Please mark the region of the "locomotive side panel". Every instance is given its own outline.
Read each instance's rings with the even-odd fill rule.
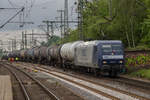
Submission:
[[[91,43],[93,44],[89,43],[89,44],[85,42],[86,43],[84,43],[81,45],[77,47],[76,46],[75,55],[75,65],[80,66],[88,67],[93,68],[99,68],[97,62],[97,58],[96,54],[97,52],[95,48],[96,47],[96,43]]]

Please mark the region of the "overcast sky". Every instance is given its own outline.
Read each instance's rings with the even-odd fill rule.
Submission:
[[[25,21],[30,22],[34,22],[34,25],[26,25],[22,28],[19,27],[19,24],[10,24],[12,23],[7,24],[2,28],[0,30],[0,40],[3,41],[4,44],[8,44],[10,42],[7,42],[12,40],[10,39],[17,39],[19,42],[22,37],[21,35],[22,33],[22,31],[27,30],[27,33],[31,33],[32,29],[34,29],[34,32],[38,33],[42,33],[45,34],[44,31],[38,29],[37,25],[43,24],[42,21],[45,20],[56,20],[55,17],[59,17],[60,15],[61,14],[57,12],[57,10],[64,9],[64,0],[0,0],[0,8],[20,8],[24,6],[25,8]],[[17,10],[0,10],[0,26],[4,24],[7,21],[19,11],[19,9]],[[76,5],[74,5],[74,2],[79,0],[68,0],[69,2],[69,20],[77,20],[76,11]],[[57,26],[57,28],[55,30],[55,35],[56,35],[60,36],[60,31]],[[0,46],[0,48],[2,48],[8,50],[10,45],[3,45],[5,46]],[[14,21],[18,22],[20,18],[19,15],[12,20],[14,23]],[[39,38],[38,40],[40,41],[44,41],[43,38]],[[20,43],[16,46],[20,47]],[[69,26],[72,27],[77,25],[73,25]],[[57,20],[59,20],[58,18]]]
[[[64,9],[64,0],[0,0],[0,7],[7,8],[11,8],[15,7],[16,8],[20,8],[24,6],[26,8],[25,11],[25,21],[31,21],[35,23],[34,25],[25,25],[24,29],[25,28],[29,29],[33,28],[35,28],[38,26],[36,25],[42,24],[42,21],[45,20],[55,20],[55,17],[61,16],[60,15],[57,11],[57,10],[62,9]],[[5,22],[19,11],[19,9],[17,10],[0,10],[0,26],[4,24]],[[75,12],[76,6],[75,4],[74,6],[74,2],[78,0],[68,0],[69,2],[69,16],[70,20],[76,19],[75,15],[77,14]],[[1,33],[3,31],[20,30],[22,30],[21,29],[18,24],[7,24],[4,28],[0,29]],[[19,14],[17,17],[12,20],[13,21],[19,21]]]

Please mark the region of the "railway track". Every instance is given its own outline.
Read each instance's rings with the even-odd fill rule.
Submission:
[[[149,82],[145,82],[138,80],[132,79],[122,76],[121,76],[116,79],[114,80],[121,83],[127,84],[131,86],[135,86],[143,89],[150,90],[150,83]]]
[[[83,78],[73,75],[58,71],[50,70],[47,69],[42,67],[43,68],[39,67],[36,67],[37,70],[41,70],[41,71],[51,75],[52,76],[54,76],[56,78],[62,79],[71,83],[79,86],[95,93],[102,96],[106,97],[107,99],[120,100],[150,100],[150,99],[142,96],[140,96],[136,94],[125,91],[112,87],[111,87],[107,85],[95,82],[88,79]]]
[[[9,64],[5,65],[3,63],[3,66],[9,70],[19,83],[20,86],[24,95],[25,99],[26,100],[59,100],[59,98],[50,91],[49,90],[49,89],[42,84],[42,83],[26,72],[22,70],[21,69],[16,67]],[[33,86],[28,87],[28,84],[31,85]]]
[[[103,76],[105,77],[102,76],[104,81],[105,80],[107,82],[114,81],[112,82],[117,82],[121,84],[125,84],[129,86],[136,87],[138,87],[140,91],[141,90],[143,93],[143,90],[150,90],[150,82],[145,82],[138,80],[133,79],[125,77],[121,75],[122,76],[120,76],[116,78],[111,78]],[[87,76],[89,76],[84,78],[87,79],[91,82],[91,81],[92,80],[87,78],[90,77],[96,79],[97,79],[97,76],[93,76],[90,74],[91,75],[87,74],[85,75]],[[73,75],[68,73],[66,73],[62,71],[57,71],[57,72],[65,74],[73,77],[77,77],[78,79],[77,75]],[[50,68],[46,67],[41,67],[48,70],[52,70]],[[78,76],[82,75],[82,73],[80,74],[81,73],[77,73],[81,75]],[[83,80],[83,77],[82,78]]]
[[[13,99],[16,100],[25,100],[24,94],[21,87],[20,86],[19,82],[18,81],[14,75],[12,75],[12,74],[6,67],[5,68],[1,62],[0,63],[0,75],[7,75],[11,76],[12,89],[13,93]]]

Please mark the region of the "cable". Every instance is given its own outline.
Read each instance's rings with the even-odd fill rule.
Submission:
[[[9,4],[13,7],[17,6],[18,7],[22,7],[18,5],[17,5],[9,0],[7,0]]]
[[[56,23],[55,22],[55,26],[58,31],[59,31],[59,29]]]
[[[21,12],[25,9],[23,8],[19,11],[13,16],[9,19],[8,18],[8,22],[7,20],[2,26],[1,24],[0,28],[2,28],[14,18]]]
[[[34,5],[37,7],[47,4],[53,1],[47,1],[45,2],[40,4]]]
[[[35,0],[31,0],[31,5],[28,7],[30,7],[26,14],[26,17],[28,17],[35,3]]]
[[[14,6],[14,4],[9,0],[8,1],[8,2],[13,8]]]

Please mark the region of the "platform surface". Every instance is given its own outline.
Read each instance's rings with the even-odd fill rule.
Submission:
[[[13,100],[12,90],[12,86],[10,76],[7,75],[3,76],[5,75],[0,75],[0,100]]]

